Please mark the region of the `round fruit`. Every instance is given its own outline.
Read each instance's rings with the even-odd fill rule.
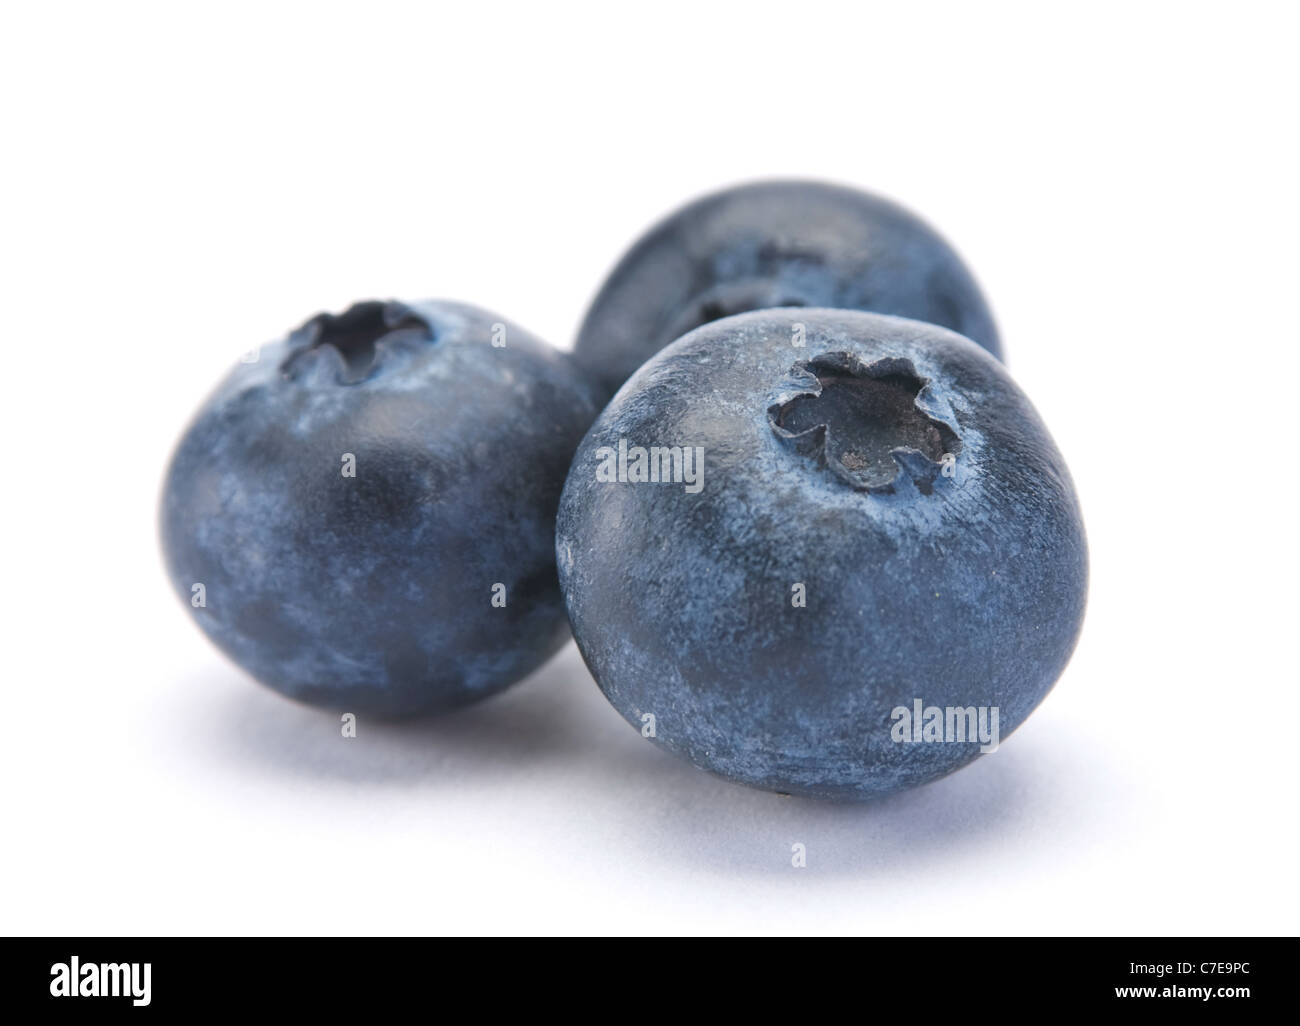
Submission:
[[[577,643],[601,690],[627,720],[699,766],[760,788],[818,797],[871,798],[930,781],[965,765],[1018,726],[1053,687],[1075,645],[1085,605],[1087,558],[1081,515],[1067,468],[1035,410],[998,361],[971,341],[931,324],[851,310],[762,310],[719,320],[688,334],[642,366],[599,417],[574,457],[556,525],[560,580]]]
[[[457,303],[362,302],[341,314],[315,316],[288,337],[246,357],[203,406],[179,443],[167,475],[161,510],[162,546],[172,584],[209,638],[257,679],[292,698],[351,711],[395,715],[441,710],[484,697],[522,678],[561,646],[567,635],[554,564],[554,517],[560,491],[574,449],[598,410],[593,389],[570,358],[489,312]]]
[[[887,200],[853,189],[815,182],[775,181],[735,187],[704,197],[677,211],[645,234],[619,262],[591,305],[574,350],[610,393],[656,352],[694,328],[726,316],[757,309],[781,307],[836,307],[904,316],[944,326],[968,336],[997,357],[1002,355],[992,316],[972,276],[952,248],[919,218]]]

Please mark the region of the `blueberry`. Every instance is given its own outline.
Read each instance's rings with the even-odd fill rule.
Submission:
[[[919,218],[887,200],[853,189],[815,182],[775,181],[732,188],[701,198],[674,213],[644,235],[619,262],[593,302],[578,336],[575,352],[612,393],[643,361],[688,331],[722,317],[757,309],[779,307],[831,307],[874,311],[927,321],[961,332],[1000,358],[1002,354],[992,316],[973,278],[951,247]]]
[[[996,359],[953,331],[916,321],[853,310],[762,310],[723,319],[689,333],[645,364],[604,410],[578,449],[561,501],[556,531],[560,580],[577,643],[600,688],[626,720],[697,765],[759,788],[816,797],[869,798],[928,782],[963,766],[1015,729],[1043,699],[1067,664],[1081,625],[1088,576],[1085,537],[1070,474],[1039,416]]]
[[[338,315],[320,314],[283,339],[245,358],[202,407],[180,442],[166,477],[161,512],[162,546],[172,584],[210,639],[258,680],[295,699],[346,710],[392,716],[441,710],[490,695],[526,675],[562,645],[568,634],[554,564],[554,514],[571,454],[598,410],[594,387],[568,357],[491,313],[458,303],[362,302]]]

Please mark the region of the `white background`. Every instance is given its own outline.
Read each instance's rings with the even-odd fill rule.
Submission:
[[[7,5],[0,26],[3,342],[4,620],[2,930],[15,933],[866,932],[905,933],[1295,933],[1297,768],[1295,391],[1297,378],[1296,27],[1282,6],[1028,5],[533,5],[494,9],[359,5]],[[703,190],[771,174],[825,177],[885,193],[921,213],[957,244],[993,301],[1012,371],[1039,408],[1071,465],[1085,510],[1094,572],[1082,644],[1055,692],[999,752],[932,786],[863,808],[818,804],[745,790],[695,770],[645,742],[606,705],[571,646],[534,678],[484,705],[424,726],[371,727],[344,743],[336,716],[296,706],[257,686],[204,641],[164,582],[156,545],[156,502],[168,450],[197,403],[243,351],[354,298],[439,296],[483,304],[566,348],[613,259],[653,220]],[[793,843],[807,845],[808,867],[791,867]]]

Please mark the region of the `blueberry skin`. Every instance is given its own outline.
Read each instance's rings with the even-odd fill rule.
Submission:
[[[173,587],[211,640],[259,681],[294,699],[352,712],[394,716],[440,711],[493,694],[528,674],[562,646],[568,635],[554,564],[554,514],[572,453],[597,412],[596,391],[570,358],[488,311],[453,302],[361,302],[339,316],[322,314],[236,368],[202,407],[178,445],[165,481],[161,513],[162,548]],[[493,605],[493,585],[505,584],[504,607]],[[195,583],[204,585],[206,605],[194,606]],[[355,476],[345,476],[345,455],[354,457]]]
[[[574,353],[613,392],[649,357],[688,331],[719,318],[756,309],[799,306],[857,309],[908,317],[948,327],[967,336],[1001,359],[1002,353],[992,315],[973,277],[948,243],[915,215],[888,200],[851,188],[806,181],[770,181],[730,188],[701,198],[675,212],[645,234],[618,263],[593,302],[578,336]]]
[[[975,759],[979,744],[900,742],[891,737],[897,708],[997,707],[1003,739],[1041,702],[1065,667],[1080,630],[1086,595],[1087,561],[1083,524],[1068,469],[1034,409],[997,360],[955,332],[912,320],[844,310],[762,310],[720,320],[689,333],[645,364],[606,407],[578,449],[562,496],[556,532],[560,580],[577,644],[602,691],[624,718],[640,729],[654,722],[656,742],[727,778],[772,791],[833,799],[868,799],[932,781]],[[703,447],[703,477],[694,493],[685,484],[597,479],[618,475],[608,453],[631,446]],[[806,605],[795,605],[801,583]]]

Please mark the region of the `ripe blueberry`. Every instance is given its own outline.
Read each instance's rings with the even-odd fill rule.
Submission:
[[[1035,410],[998,361],[968,339],[929,323],[856,311],[773,309],[725,318],[694,330],[644,364],[600,415],[577,451],[560,504],[556,543],[561,583],[578,646],[604,694],[627,720],[698,765],[758,788],[818,797],[869,798],[925,783],[963,766],[1017,727],[1043,699],[1065,667],[1079,632],[1085,601],[1088,558],[1079,508],[1067,468]]]
[[[362,302],[339,315],[322,314],[240,364],[209,398],[181,439],[166,477],[161,514],[162,546],[172,584],[210,639],[261,682],[296,699],[351,711],[395,715],[441,710],[489,695],[522,678],[558,649],[568,635],[554,565],[554,513],[572,452],[597,411],[594,389],[568,357],[489,312],[453,302]]]
[[[779,307],[830,307],[865,310],[913,318],[945,326],[969,337],[1000,359],[1001,351],[992,316],[972,276],[952,248],[920,219],[893,203],[858,190],[816,182],[774,181],[735,187],[698,199],[666,218],[637,241],[616,266],[594,300],[578,336],[575,352],[611,393],[650,356],[690,330],[722,317],[757,309]]]

